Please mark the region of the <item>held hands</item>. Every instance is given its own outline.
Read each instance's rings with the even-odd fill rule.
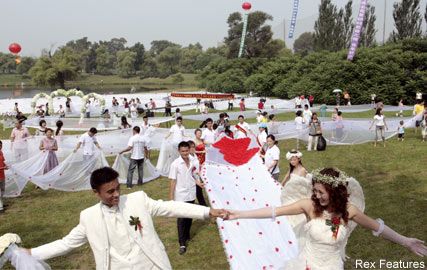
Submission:
[[[221,218],[225,220],[228,219],[229,211],[224,209],[215,209],[211,208],[209,212],[210,217]]]
[[[407,239],[404,245],[412,252],[421,257],[427,256],[427,246],[424,245],[424,241],[414,238],[407,238]]]

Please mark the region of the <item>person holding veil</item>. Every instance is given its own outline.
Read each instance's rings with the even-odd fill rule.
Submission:
[[[312,171],[312,182],[304,181],[298,184],[307,188],[299,190],[300,198],[295,201],[290,200],[281,207],[268,207],[254,210],[244,211],[230,210],[225,218],[230,220],[237,219],[255,219],[270,218],[274,220],[276,216],[285,216],[301,215],[306,218],[301,231],[294,231],[300,243],[300,252],[297,258],[283,263],[283,269],[302,270],[331,270],[344,269],[345,249],[349,236],[357,224],[373,232],[374,236],[381,236],[385,239],[398,244],[421,256],[427,255],[427,248],[421,240],[401,235],[389,227],[380,219],[375,220],[363,213],[365,204],[362,190],[358,182],[353,178],[348,177],[344,172],[334,168],[325,168]],[[308,193],[303,192],[308,189]]]
[[[58,149],[58,145],[56,140],[53,136],[53,130],[49,128],[47,128],[45,134],[46,134],[45,138],[42,139],[39,149],[43,151],[47,151],[48,155],[47,159],[43,173],[45,174],[55,168],[59,164],[58,159],[55,153]]]

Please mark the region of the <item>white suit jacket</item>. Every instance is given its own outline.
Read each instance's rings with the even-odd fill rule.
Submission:
[[[154,227],[152,217],[155,216],[178,217],[185,217],[198,219],[202,219],[209,215],[209,208],[207,207],[172,201],[154,200],[150,198],[142,191],[125,195],[120,197],[119,209],[125,221],[129,220],[130,216],[139,217],[142,227],[142,235],[139,231],[135,231],[134,226],[127,226],[129,234],[134,237],[135,241],[156,266],[161,269],[172,269],[164,247],[157,234]],[[84,210],[80,214],[80,222],[68,235],[61,239],[38,247],[31,250],[33,256],[40,260],[44,260],[65,254],[77,247],[89,242],[95,258],[96,266],[96,270],[108,270],[110,261],[109,245],[106,225],[103,216],[100,203]]]

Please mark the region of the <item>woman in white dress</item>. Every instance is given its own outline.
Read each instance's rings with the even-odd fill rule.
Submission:
[[[289,162],[290,169],[289,170],[285,176],[282,182],[282,186],[285,186],[286,183],[292,179],[296,177],[303,177],[305,178],[307,174],[307,170],[306,169],[302,164],[301,157],[302,159],[302,153],[294,149],[290,150],[292,151],[286,153],[286,158]]]
[[[292,204],[279,207],[270,207],[247,211],[228,211],[228,216],[224,219],[273,218],[284,215],[290,216],[304,214],[308,220],[304,227],[305,238],[300,246],[300,252],[297,258],[284,263],[284,269],[300,270],[335,270],[344,269],[345,249],[348,238],[357,223],[368,230],[372,230],[375,236],[381,236],[386,239],[403,246],[419,256],[427,256],[427,248],[422,241],[415,238],[409,238],[399,234],[390,228],[380,219],[374,220],[363,213],[364,204],[363,193],[357,181],[353,178],[349,178],[345,173],[333,168],[324,168],[313,172],[311,185],[313,194],[299,200]],[[353,194],[353,189],[360,192]]]

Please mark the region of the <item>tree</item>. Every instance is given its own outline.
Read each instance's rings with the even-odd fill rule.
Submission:
[[[390,39],[395,42],[398,40],[402,40],[408,38],[416,37],[420,37],[422,33],[421,28],[421,22],[422,22],[420,10],[420,0],[402,0],[402,3],[394,3],[393,8],[394,6],[393,16],[395,24],[395,29],[391,34]]]
[[[269,57],[267,58],[275,57],[284,46],[283,43],[274,42],[272,38],[273,34],[270,25],[266,25],[266,21],[272,21],[273,17],[266,13],[260,11],[256,11],[248,14],[248,20],[247,31],[243,56],[248,58],[259,57]],[[228,48],[227,58],[237,58],[239,50],[243,26],[242,15],[236,12],[229,15],[227,22],[229,27],[228,34],[224,41]]]
[[[195,46],[191,44],[188,47],[181,49],[182,57],[180,63],[180,68],[181,72],[188,73],[194,73],[198,71],[196,65],[196,63],[198,59],[203,53],[201,46]]]
[[[140,79],[143,79],[153,77],[158,77],[158,67],[157,63],[154,58],[150,53],[148,53],[145,58],[143,63],[140,68]]]
[[[96,69],[97,73],[104,75],[107,75],[112,73],[112,69],[114,68],[115,57],[109,52],[107,46],[104,44],[98,47],[95,52],[96,52]]]
[[[298,53],[304,56],[313,51],[314,49],[314,37],[313,33],[309,32],[305,32],[299,36],[295,41],[293,46],[295,54],[296,53]]]
[[[353,1],[351,0],[346,4],[345,9],[345,11],[343,19],[344,26],[343,39],[344,47],[347,48],[350,46],[350,43],[352,35],[354,29],[354,25],[352,15],[352,5]]]
[[[139,71],[144,60],[145,48],[143,44],[139,42],[138,42],[128,49],[131,49],[129,50],[136,53],[136,57],[135,62],[134,69],[138,71],[138,69]]]
[[[157,58],[158,67],[159,75],[161,78],[165,78],[169,76],[170,75],[177,73],[179,70],[179,64],[181,60],[182,56],[181,50],[179,47],[175,46],[171,46],[163,50]]]
[[[21,60],[20,64],[18,64],[16,68],[16,72],[20,74],[26,74],[31,68],[35,63],[36,61],[34,58],[30,57],[22,57]]]
[[[180,73],[178,73],[172,76],[172,80],[173,84],[180,84],[181,88],[182,86],[182,84],[184,81],[185,80],[182,74]]]
[[[87,37],[83,37],[83,38],[77,40],[73,40],[66,43],[65,47],[69,48],[74,51],[78,56],[79,54],[79,66],[81,70],[86,70],[87,63],[89,59],[88,58],[88,57],[90,53],[90,49],[92,44],[88,39]]]
[[[371,47],[376,44],[375,43],[375,36],[377,32],[376,28],[375,27],[376,19],[375,10],[375,6],[370,6],[369,3],[366,11],[362,28],[361,36],[359,46],[367,47]]]
[[[0,73],[11,73],[15,72],[16,68],[16,66],[15,57],[11,54],[6,54],[0,53]]]
[[[335,20],[337,16],[337,10],[336,6],[331,3],[331,0],[322,0],[319,6],[319,17],[315,23],[314,30],[315,30],[314,37],[314,46],[315,50],[335,50],[331,46],[332,41],[335,37]]]
[[[135,64],[137,56],[137,53],[129,50],[125,50],[117,52],[117,61],[116,68],[119,76],[122,77],[126,78],[131,76],[135,74]]]
[[[38,59],[34,65],[29,71],[29,73],[33,81],[38,85],[44,85],[53,86],[58,85],[62,88],[65,88],[65,81],[73,80],[78,77],[79,67],[78,63],[79,61],[79,56],[69,48],[64,47],[57,50],[53,56],[43,56]]]
[[[155,40],[151,42],[151,45],[150,52],[153,56],[157,56],[161,54],[166,48],[171,47],[181,47],[181,46],[172,42],[165,40]]]
[[[354,27],[352,20],[352,0],[348,1],[344,9],[339,9],[329,0],[321,0],[321,4],[319,6],[319,16],[315,23],[314,30],[314,47],[316,51],[322,50],[337,51],[347,48],[349,46],[351,37]]]

